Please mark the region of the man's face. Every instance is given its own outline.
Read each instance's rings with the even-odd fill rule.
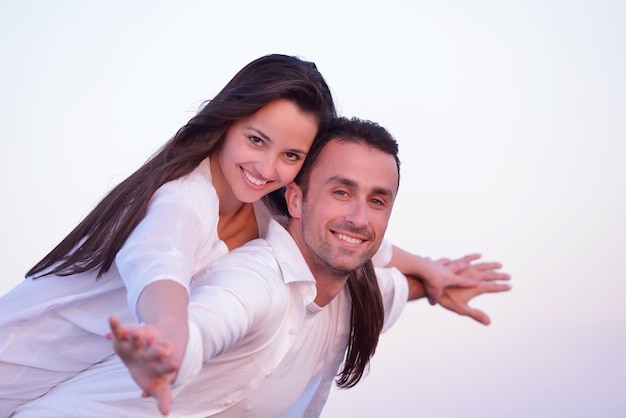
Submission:
[[[291,215],[297,221],[290,226],[290,231],[294,237],[314,274],[330,274],[338,276],[345,276],[371,258],[378,249],[384,235],[397,191],[398,179],[397,165],[393,156],[364,144],[349,142],[339,142],[333,140],[322,150],[310,175],[309,186],[306,196],[297,198],[294,206],[289,198]],[[296,193],[297,188],[290,187],[287,193]]]

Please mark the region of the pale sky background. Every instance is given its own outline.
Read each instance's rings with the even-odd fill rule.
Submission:
[[[243,65],[259,56],[279,51],[315,61],[333,90],[341,114],[372,119],[387,127],[401,144],[402,184],[388,234],[392,241],[420,254],[436,257],[482,252],[486,260],[501,260],[514,279],[512,292],[480,297],[472,304],[488,312],[494,321],[488,328],[420,300],[407,307],[398,324],[382,337],[368,377],[354,389],[333,392],[322,417],[585,417],[626,417],[626,282],[623,253],[626,248],[626,73],[626,3],[622,1],[407,1],[168,1],[67,1],[1,0],[0,9],[0,133],[3,149],[0,167],[2,204],[0,251],[4,267],[0,294],[22,281],[24,272],[57,244],[111,187],[130,174],[194,114],[203,100],[211,98]]]

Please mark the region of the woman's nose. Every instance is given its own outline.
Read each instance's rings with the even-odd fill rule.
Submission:
[[[277,166],[278,162],[276,156],[269,154],[261,160],[257,166],[257,170],[259,171],[259,174],[263,176],[265,180],[273,180],[276,178]]]

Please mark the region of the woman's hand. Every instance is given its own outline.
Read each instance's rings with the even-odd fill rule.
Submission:
[[[113,341],[113,345],[116,352],[128,368],[132,377],[143,391],[142,396],[146,397],[151,396],[156,398],[159,411],[164,415],[168,414],[171,408],[171,385],[175,378],[181,363],[184,349],[171,342],[167,325],[148,325],[126,328],[112,315],[109,320],[112,332],[106,336]]]

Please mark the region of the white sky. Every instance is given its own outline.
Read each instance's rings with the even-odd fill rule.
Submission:
[[[0,193],[3,197],[0,250],[6,271],[0,283],[1,294],[20,282],[25,271],[51,249],[93,206],[109,188],[131,173],[195,113],[200,103],[214,95],[244,64],[268,52],[294,54],[315,61],[333,89],[341,114],[372,119],[387,127],[400,142],[402,165],[401,191],[388,234],[394,242],[421,254],[436,257],[479,251],[489,260],[501,260],[513,277],[513,292],[476,299],[474,305],[489,312],[494,323],[487,328],[422,301],[409,305],[398,324],[383,336],[368,377],[354,389],[332,393],[323,418],[358,417],[624,417],[626,413],[626,279],[621,257],[626,245],[626,115],[626,5],[621,1],[384,1],[318,1],[304,3],[272,0],[257,2],[2,0],[0,6],[0,137],[3,144]]]

